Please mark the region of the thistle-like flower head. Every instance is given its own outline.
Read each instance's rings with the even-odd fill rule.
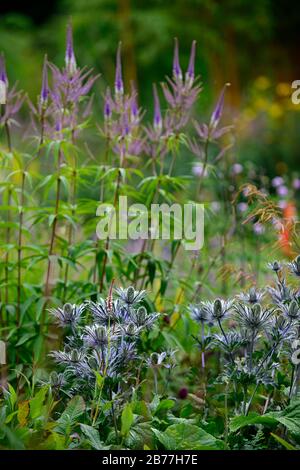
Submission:
[[[251,287],[248,292],[242,293],[237,296],[237,298],[243,302],[246,302],[250,304],[254,304],[259,303],[262,301],[265,294],[265,292],[261,291],[260,291],[254,287]]]
[[[300,305],[298,301],[294,299],[289,303],[286,303],[282,305],[282,311],[287,318],[293,321],[295,320],[299,320],[300,318]]]
[[[63,327],[70,326],[74,327],[79,321],[83,311],[85,307],[84,304],[77,306],[74,304],[67,303],[61,308],[53,308],[49,309],[50,314],[51,314],[56,318],[59,325]]]
[[[190,305],[189,308],[190,315],[192,319],[199,323],[208,323],[211,325],[214,323],[211,321],[211,317],[209,309],[207,308],[207,304],[203,302],[201,302],[197,304]]]
[[[84,329],[83,340],[86,345],[95,349],[100,348],[100,349],[107,346],[109,339],[109,335],[105,327],[103,326],[95,325],[91,325],[93,326],[86,326]],[[112,340],[112,336],[110,336],[110,340]]]
[[[216,299],[213,303],[209,303],[205,304],[209,307],[209,310],[211,314],[212,319],[220,320],[224,318],[232,309],[233,305],[233,301],[231,300]]]
[[[282,265],[277,261],[273,261],[275,262],[268,263],[268,267],[276,273],[280,272],[282,269]]]
[[[290,270],[295,276],[300,277],[300,255],[299,255],[290,263],[288,263],[288,266]]]
[[[115,291],[117,295],[125,304],[129,305],[133,305],[138,303],[142,301],[146,295],[146,293],[144,290],[140,291],[136,291],[132,286],[127,287],[129,288],[123,289],[121,286],[120,288],[116,288]]]
[[[242,327],[253,332],[258,332],[266,328],[270,324],[272,317],[274,313],[274,309],[270,308],[263,309],[260,304],[257,303],[252,306],[245,305],[241,304],[237,304],[235,307],[237,318]]]

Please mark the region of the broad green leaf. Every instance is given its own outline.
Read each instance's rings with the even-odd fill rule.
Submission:
[[[30,416],[32,419],[36,419],[42,415],[42,410],[44,401],[48,390],[48,386],[45,386],[41,388],[29,402],[30,410]]]
[[[156,410],[156,414],[157,413],[163,410],[169,410],[173,408],[175,404],[175,401],[170,399],[163,399],[159,404]]]
[[[91,426],[84,424],[80,424],[80,428],[87,438],[92,447],[97,450],[102,450],[109,449],[109,447],[105,447],[103,443],[101,441],[99,432],[94,428]]]
[[[229,428],[231,432],[235,432],[242,428],[243,427],[248,425],[261,424],[272,425],[276,425],[276,420],[272,415],[272,418],[269,414],[261,415],[258,414],[253,412],[246,416],[238,416],[231,419]]]
[[[76,425],[79,417],[84,413],[85,409],[85,403],[82,397],[77,395],[72,398],[69,402],[66,408],[60,417],[57,422],[57,426],[54,431],[67,435],[71,432],[72,427]]]
[[[184,423],[170,425],[164,432],[158,431],[154,428],[153,431],[158,439],[164,446],[168,450],[220,450],[224,449],[224,443],[199,427],[195,425]]]
[[[134,420],[134,416],[132,411],[132,407],[130,403],[127,403],[124,408],[121,416],[121,434],[125,437],[128,433]]]

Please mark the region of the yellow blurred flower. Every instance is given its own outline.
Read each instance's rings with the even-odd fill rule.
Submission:
[[[251,120],[255,119],[256,115],[255,111],[252,108],[248,107],[244,109],[243,116],[246,120]]]
[[[264,98],[260,97],[256,99],[254,103],[255,108],[261,111],[264,110],[268,109],[269,105],[269,101]]]
[[[273,103],[269,108],[269,113],[272,118],[276,119],[281,117],[283,113],[283,109],[281,107],[278,103]]]
[[[286,97],[290,95],[291,93],[291,86],[290,84],[285,82],[280,82],[276,87],[276,91],[279,96]]]
[[[259,89],[260,90],[265,90],[270,87],[271,83],[269,79],[268,78],[264,76],[261,76],[257,78],[254,83],[255,87]]]

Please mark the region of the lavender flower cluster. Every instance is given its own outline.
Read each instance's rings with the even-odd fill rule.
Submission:
[[[202,354],[202,367],[205,368],[205,352],[216,347],[222,351],[226,360],[226,366],[223,372],[223,377],[226,381],[233,380],[240,386],[252,384],[271,384],[275,385],[275,377],[276,371],[280,366],[282,357],[288,358],[292,368],[298,369],[298,364],[293,363],[293,346],[299,339],[300,315],[300,289],[289,286],[287,282],[286,270],[300,279],[300,255],[285,267],[276,261],[268,265],[276,275],[276,286],[270,287],[260,290],[253,287],[247,292],[242,293],[230,300],[223,300],[217,299],[211,303],[203,301],[190,306],[190,315],[201,327],[199,336],[195,338]],[[298,372],[294,373],[290,389],[290,396],[295,392]]]
[[[67,392],[72,394],[91,390],[95,382],[97,373],[103,378],[107,378],[119,383],[129,380],[131,376],[135,377],[136,368],[147,364],[146,359],[138,352],[138,346],[143,332],[150,330],[160,314],[154,313],[148,313],[145,307],[141,303],[145,297],[145,291],[136,291],[132,286],[126,289],[120,288],[115,290],[117,298],[113,299],[111,291],[106,300],[100,298],[98,302],[87,301],[79,306],[67,303],[62,308],[51,308],[50,312],[60,326],[68,329],[69,333],[65,341],[65,345],[63,351],[52,351],[51,355],[55,362],[62,368],[63,372],[58,376],[56,372],[51,376],[50,380],[66,385]]]
[[[207,169],[208,157],[207,146],[208,142],[216,142],[232,128],[230,126],[219,128],[223,111],[225,90],[228,84],[225,85],[215,106],[208,124],[194,122],[196,138],[184,139],[182,134],[190,120],[193,107],[202,89],[199,77],[195,73],[196,40],[192,42],[189,62],[186,72],[183,72],[180,64],[178,39],[175,39],[172,74],[160,87],[165,101],[164,112],[162,112],[157,85],[153,85],[154,108],[153,123],[145,126],[142,121],[145,113],[138,105],[138,94],[134,83],[132,83],[129,92],[126,91],[122,73],[121,50],[121,42],[117,50],[114,89],[107,88],[104,96],[103,125],[98,127],[106,142],[107,154],[111,152],[115,157],[115,162],[121,169],[129,165],[134,158],[144,154],[149,156],[156,174],[158,164],[162,173],[165,154],[177,148],[180,141],[187,143],[192,153],[202,161],[203,169],[200,176],[203,177]],[[44,144],[44,139],[74,141],[84,126],[85,119],[91,114],[92,102],[89,93],[98,77],[93,75],[93,71],[78,66],[73,45],[72,27],[70,23],[67,27],[67,35],[64,67],[60,68],[50,62],[46,55],[44,60],[41,91],[36,104],[28,100],[35,135],[39,136],[39,143]],[[5,106],[0,120],[0,124],[10,128],[16,121],[16,115],[27,97],[15,87],[10,88],[3,55],[0,59],[0,81],[1,103]],[[228,148],[228,145],[217,154],[215,161],[219,160]],[[172,173],[173,161],[168,174]]]

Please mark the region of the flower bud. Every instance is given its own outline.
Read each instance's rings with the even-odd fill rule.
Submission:
[[[4,55],[2,55],[4,54],[0,55],[0,104],[6,104],[7,100],[8,85],[8,81],[6,71]]]

